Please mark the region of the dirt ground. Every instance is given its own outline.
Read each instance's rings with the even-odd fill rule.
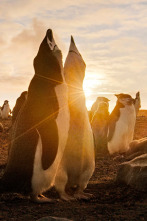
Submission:
[[[62,217],[70,219],[76,221],[104,221],[123,220],[134,221],[147,220],[147,193],[140,192],[135,190],[128,186],[116,184],[115,180],[118,166],[121,162],[125,161],[125,157],[120,155],[114,156],[108,156],[98,155],[96,159],[96,166],[95,171],[85,191],[94,195],[94,197],[88,200],[80,200],[69,202],[65,202],[60,200],[54,203],[41,205],[30,202],[28,197],[17,194],[0,194],[0,220],[6,221],[4,220],[31,221],[36,220],[42,217],[51,216]],[[11,120],[0,121],[4,124],[5,129],[3,133],[0,133],[0,178],[2,175],[6,164],[7,158],[7,153],[9,141],[9,128],[11,124]],[[134,138],[137,139],[147,136],[147,117],[140,114],[137,118],[135,130]],[[58,199],[58,195],[54,189],[50,189],[45,195],[52,198]]]

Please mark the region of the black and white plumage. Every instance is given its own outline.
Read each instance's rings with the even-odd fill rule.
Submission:
[[[74,199],[66,193],[66,186],[69,189],[74,188],[77,190],[74,194],[74,198],[85,198],[89,197],[85,194],[83,192],[87,185],[94,171],[95,166],[94,149],[94,144],[92,131],[89,120],[88,114],[85,103],[85,97],[84,92],[82,87],[85,74],[85,70],[86,66],[74,42],[73,37],[71,37],[71,41],[69,51],[65,62],[64,69],[65,79],[68,86],[68,100],[70,115],[70,124],[67,143],[65,149],[64,154],[57,173],[55,182],[55,186],[61,198],[65,200],[69,200]]]
[[[9,105],[9,101],[7,100],[5,100],[3,106],[1,108],[1,115],[2,119],[8,119],[8,117],[11,112],[10,106]]]
[[[48,29],[45,37],[41,44],[37,55],[34,60],[34,64],[35,74],[30,83],[28,90],[27,100],[21,109],[14,128],[13,134],[13,138],[9,154],[8,163],[2,181],[6,188],[11,191],[21,192],[29,194],[34,201],[39,202],[50,202],[50,199],[38,197],[43,192],[49,189],[53,185],[57,169],[63,154],[67,138],[69,126],[69,118],[67,90],[67,86],[64,81],[62,61],[62,55],[55,42],[53,37],[52,30]]]
[[[108,149],[110,154],[116,153],[120,153],[125,152],[129,149],[129,143],[133,140],[134,130],[136,119],[136,113],[134,105],[134,100],[130,95],[121,93],[121,94],[116,95],[117,97],[117,102],[115,107],[111,114],[110,114],[108,126]]]

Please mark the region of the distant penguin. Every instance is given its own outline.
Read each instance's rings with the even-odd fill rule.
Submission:
[[[13,125],[19,112],[21,108],[24,104],[25,100],[26,102],[27,96],[27,91],[25,91],[21,93],[20,97],[17,98],[16,103],[12,111],[12,123]]]
[[[69,51],[65,62],[64,69],[65,79],[68,86],[68,100],[70,115],[70,126],[69,130],[67,143],[65,149],[63,157],[58,170],[55,181],[55,187],[59,194],[62,200],[71,200],[77,198],[86,198],[90,195],[83,192],[87,186],[88,182],[94,171],[95,165],[94,148],[94,144],[93,135],[89,120],[88,114],[85,103],[85,96],[83,90],[83,82],[85,74],[85,70],[86,66],[74,42],[73,37],[71,37],[71,41]],[[76,190],[74,196],[70,196],[66,190],[66,188],[69,190],[75,188]]]
[[[99,153],[104,153],[104,154],[108,153],[107,142],[108,125],[109,111],[109,103],[104,101],[100,101],[96,110],[93,115],[91,122],[92,132],[93,130],[95,144],[95,148],[96,154]]]
[[[133,140],[134,130],[136,119],[136,113],[134,105],[134,100],[130,95],[121,93],[121,94],[116,95],[117,99],[117,101],[116,105],[114,109],[110,115],[108,125],[108,149],[110,154],[117,153],[122,153],[128,151],[129,147],[129,143]]]
[[[52,30],[48,29],[45,37],[41,44],[37,55],[34,60],[34,64],[35,74],[31,81],[29,86],[27,99],[24,105],[21,109],[14,127],[13,138],[9,154],[8,161],[5,172],[2,179],[2,183],[7,191],[12,191],[29,194],[32,200],[39,203],[48,202],[53,201],[43,196],[42,193],[49,189],[53,185],[57,169],[62,157],[67,140],[69,125],[69,114],[68,101],[67,86],[64,79],[62,61],[62,55],[55,42],[53,37]]]
[[[134,99],[134,103],[136,114],[137,115],[141,106],[140,92],[137,92],[136,94],[136,98]]]
[[[105,102],[107,105],[109,109],[109,102],[110,100],[108,98],[104,97],[97,97],[96,101],[94,102],[92,106],[90,111],[89,112],[89,117],[91,122],[93,116],[95,112],[98,108],[98,107],[101,102]]]
[[[11,110],[9,105],[9,101],[7,100],[5,100],[3,105],[1,109],[1,115],[2,119],[8,119],[9,113],[11,113]]]

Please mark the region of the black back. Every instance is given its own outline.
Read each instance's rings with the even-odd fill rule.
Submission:
[[[7,167],[5,173],[3,177],[3,183],[5,184],[6,188],[12,191],[23,192],[27,192],[27,193],[32,191],[31,182],[33,171],[34,159],[39,136],[38,133],[39,132],[41,138],[42,144],[42,166],[44,170],[48,169],[52,164],[56,156],[58,148],[58,132],[56,123],[56,119],[58,115],[59,106],[55,91],[55,87],[62,82],[61,68],[57,56],[61,62],[62,56],[60,51],[51,51],[47,42],[47,36],[52,41],[52,31],[48,30],[44,39],[41,44],[37,55],[34,60],[34,64],[35,74],[29,85],[27,99],[24,105],[21,109],[16,122],[15,122],[13,134],[13,139],[11,144]]]

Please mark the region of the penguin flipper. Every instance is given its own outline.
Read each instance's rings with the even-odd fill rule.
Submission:
[[[120,108],[124,108],[124,105],[120,103],[118,103],[115,107],[111,114],[110,114],[108,122],[108,135],[107,140],[108,142],[111,141],[111,140],[113,136],[116,124],[116,123],[118,120],[120,116]]]
[[[58,149],[58,132],[56,122],[55,120],[49,120],[51,119],[47,120],[38,127],[37,129],[40,135],[42,143],[42,166],[44,170],[48,169],[52,164],[54,161],[55,160]]]

